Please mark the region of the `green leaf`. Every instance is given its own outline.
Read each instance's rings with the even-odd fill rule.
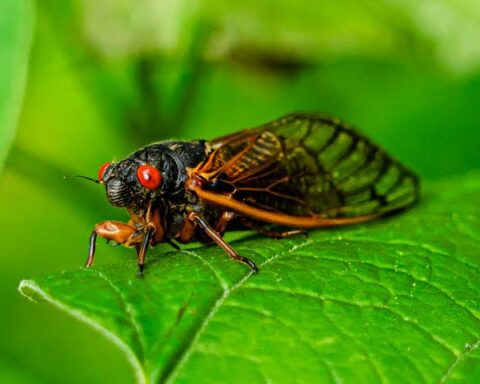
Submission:
[[[0,13],[0,171],[2,167],[15,133],[18,118],[22,101],[26,80],[27,66],[33,27],[33,3],[29,0],[4,0],[2,3],[2,10]]]
[[[480,302],[477,297],[480,287],[480,171],[465,176],[428,185],[420,205],[404,214],[370,224],[335,230],[311,231],[310,236],[276,240],[255,236],[232,243],[240,253],[255,260],[262,271],[252,276],[243,265],[233,262],[216,246],[159,255],[152,252],[144,279],[137,278],[134,257],[117,264],[77,270],[21,282],[19,292],[36,301],[47,301],[98,329],[120,346],[129,357],[137,373],[139,382],[301,382],[480,382]]]

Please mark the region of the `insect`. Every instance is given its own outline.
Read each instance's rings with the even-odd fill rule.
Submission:
[[[361,223],[400,211],[414,204],[419,198],[419,180],[417,176],[364,136],[337,119],[312,114],[294,113],[253,129],[248,129],[210,141],[165,141],[152,144],[138,150],[122,161],[101,165],[97,181],[105,186],[107,198],[114,206],[126,208],[131,216],[129,222],[105,221],[97,224],[90,237],[89,255],[85,266],[89,267],[93,264],[97,236],[137,249],[139,271],[143,272],[147,248],[166,241],[178,249],[177,242],[184,243],[196,240],[218,244],[233,259],[247,264],[255,273],[258,269],[253,261],[237,253],[222,237],[227,228],[249,228],[272,237],[285,237],[299,233],[301,229],[337,226]],[[274,231],[269,225],[285,227],[284,231]]]

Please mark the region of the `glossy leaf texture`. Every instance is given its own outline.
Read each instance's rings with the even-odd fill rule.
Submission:
[[[32,37],[33,23],[33,3],[29,0],[3,0],[0,15],[0,171],[5,160],[11,143],[14,137],[23,97],[26,80],[28,60]]]
[[[480,288],[480,172],[426,185],[422,202],[411,211],[382,221],[343,229],[311,231],[309,236],[277,240],[254,235],[232,243],[240,253],[255,260],[262,271],[252,276],[244,266],[233,262],[215,246],[162,254],[152,252],[144,279],[136,278],[134,259],[88,270],[83,268],[45,277],[22,281],[19,288],[22,294],[36,301],[46,301],[87,322],[115,341],[127,354],[136,370],[139,382],[169,382],[190,383],[217,382],[240,383],[340,382],[399,383],[478,382],[480,378],[480,303],[478,299]]]

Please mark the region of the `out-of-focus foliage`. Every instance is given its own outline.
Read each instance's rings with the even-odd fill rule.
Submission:
[[[199,23],[211,28],[212,37],[204,53],[206,58],[220,60],[243,51],[245,60],[252,60],[249,54],[259,51],[291,61],[299,58],[316,61],[331,57],[354,54],[364,56],[383,57],[390,56],[406,59],[405,55],[418,54],[449,69],[461,72],[478,69],[480,62],[480,49],[474,37],[480,33],[480,4],[469,0],[447,1],[440,2],[432,0],[423,1],[403,0],[365,1],[345,0],[338,2],[320,2],[316,4],[306,1],[266,0],[261,3],[249,0],[235,3],[227,1],[165,1],[145,0],[140,3],[134,0],[106,1],[83,0],[85,15],[83,19],[84,30],[89,42],[98,52],[107,57],[122,57],[154,52],[175,56],[189,54],[189,44],[196,36],[192,34]]]
[[[140,1],[44,0],[36,2],[36,16],[26,92],[17,132],[0,181],[0,205],[3,229],[1,282],[2,312],[0,346],[2,377],[35,378],[46,382],[59,381],[84,382],[101,381],[130,382],[134,378],[123,355],[92,330],[47,308],[24,302],[14,290],[21,278],[79,267],[85,256],[86,239],[94,223],[106,219],[125,219],[125,213],[109,206],[99,185],[67,177],[79,174],[94,176],[99,165],[108,160],[121,158],[140,145],[165,138],[208,138],[267,121],[294,110],[320,111],[341,117],[357,126],[422,175],[425,180],[468,171],[480,167],[480,121],[477,110],[480,93],[480,73],[478,43],[480,10],[474,1],[364,1],[316,2],[277,0],[231,2],[215,0],[195,1]],[[98,265],[104,265],[132,255],[127,249],[99,245]],[[1,38],[1,57],[13,40]],[[21,23],[27,32],[31,15],[24,14]],[[17,100],[2,99],[0,103],[20,105],[16,86]],[[2,59],[0,78],[12,79],[3,69]],[[16,19],[9,9],[9,24]],[[1,148],[7,147],[2,135]]]
[[[10,0],[6,0],[2,5],[2,10],[0,13],[0,172],[2,167],[15,132],[23,94],[24,90],[30,44],[33,26],[33,6],[31,0],[22,0],[18,1]]]

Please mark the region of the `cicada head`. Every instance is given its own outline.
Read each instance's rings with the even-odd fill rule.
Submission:
[[[164,142],[150,145],[137,151],[122,161],[111,163],[106,163],[100,167],[98,177],[99,182],[105,185],[107,197],[112,205],[119,207],[125,207],[137,213],[145,211],[151,202],[174,201],[182,197],[185,193],[184,183],[186,178],[186,168],[198,159],[192,157],[192,151],[186,153],[183,142]],[[199,147],[199,159],[204,157],[203,144],[201,151]]]

